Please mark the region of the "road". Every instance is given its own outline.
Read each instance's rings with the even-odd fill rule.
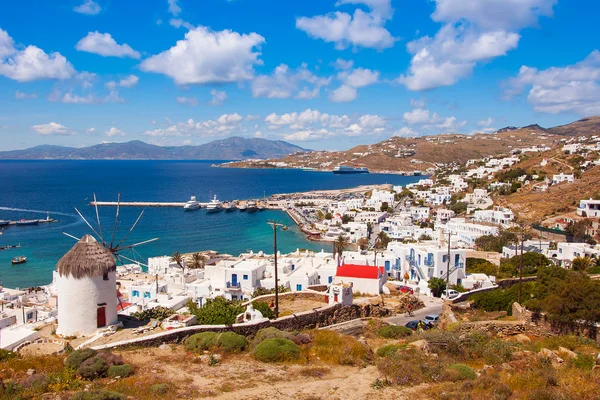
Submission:
[[[414,316],[412,317],[405,316],[405,314],[398,314],[392,317],[385,318],[385,321],[392,324],[404,326],[408,321],[422,319],[427,315],[432,314],[436,314],[440,315],[442,312],[442,307],[443,301],[438,298],[433,298],[425,296],[420,296],[420,299],[425,303],[425,307],[414,312]]]

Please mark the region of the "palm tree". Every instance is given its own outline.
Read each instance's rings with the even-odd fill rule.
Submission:
[[[341,258],[342,255],[344,250],[349,246],[349,242],[348,241],[344,235],[340,234],[336,240],[334,242],[334,255],[337,254],[338,260],[338,267],[340,266]]]
[[[204,267],[205,265],[204,257],[199,253],[195,253],[193,254],[192,255],[192,260],[190,266],[190,268],[195,269],[200,269]]]
[[[387,234],[383,231],[380,231],[375,242],[374,248],[386,248],[388,243],[389,243],[389,238]]]
[[[182,255],[177,251],[175,251],[172,256],[171,259],[171,261],[177,263],[178,266],[183,270],[184,270],[183,262],[184,262]]]
[[[373,224],[371,222],[367,222],[367,236],[369,240],[373,231]]]

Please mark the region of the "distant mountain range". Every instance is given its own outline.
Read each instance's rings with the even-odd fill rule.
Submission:
[[[131,141],[123,143],[112,143],[100,144],[82,148],[77,148],[49,145],[41,145],[26,149],[0,152],[0,159],[18,159],[23,160],[56,159],[60,160],[79,159],[157,160],[241,160],[257,158],[277,158],[286,156],[292,153],[308,151],[307,150],[284,141],[278,141],[256,138],[231,137],[226,139],[213,141],[202,145],[194,146],[179,146],[165,147],[149,144],[142,141]]]

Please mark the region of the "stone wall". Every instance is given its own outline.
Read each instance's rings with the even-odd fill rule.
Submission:
[[[149,347],[158,346],[164,343],[180,343],[193,334],[209,331],[218,332],[232,331],[245,336],[253,336],[258,330],[268,327],[273,327],[283,330],[292,331],[317,328],[365,317],[383,317],[391,315],[392,311],[384,306],[382,301],[375,301],[364,304],[347,306],[339,304],[318,308],[311,311],[299,313],[273,320],[235,324],[231,326],[219,325],[201,325],[182,328],[137,338],[91,347],[97,350],[139,346]]]
[[[503,337],[510,336],[525,332],[527,328],[526,324],[522,321],[497,321],[488,321],[466,322],[462,323],[459,329],[460,333],[466,333],[476,331],[490,333],[492,333],[498,336]]]

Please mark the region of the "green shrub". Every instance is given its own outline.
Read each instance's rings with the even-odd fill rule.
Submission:
[[[81,391],[76,393],[71,399],[74,400],[122,400],[126,397],[119,393],[102,390],[94,390],[92,391]]]
[[[404,326],[395,326],[389,325],[391,326],[386,326],[378,330],[377,333],[379,336],[390,339],[398,339],[404,337],[410,336],[413,332],[412,330]]]
[[[216,342],[217,333],[213,332],[200,332],[202,333],[195,334],[188,338],[185,342],[185,346],[187,350],[192,351],[202,351],[207,350],[214,347]]]
[[[237,301],[228,300],[222,297],[218,297],[214,299],[208,299],[204,306],[200,307],[194,302],[190,300],[187,304],[187,306],[191,314],[196,316],[197,324],[202,325],[231,325],[234,323],[237,316],[245,311],[245,307],[243,307],[241,302]]]
[[[147,321],[153,319],[160,321],[162,321],[167,318],[176,313],[171,308],[165,307],[154,307],[156,308],[147,309],[143,311],[131,313],[131,317],[135,318],[141,321]]]
[[[251,345],[253,348],[265,340],[269,339],[278,338],[283,338],[291,340],[293,335],[290,332],[282,331],[274,327],[268,327],[259,330],[255,335],[251,343]]]
[[[97,355],[97,351],[92,349],[88,349],[76,350],[69,354],[65,361],[67,368],[75,369],[79,368],[82,363],[88,359]]]
[[[113,365],[109,367],[107,373],[108,377],[113,378],[119,377],[124,378],[133,375],[134,372],[132,367],[130,365],[124,364],[122,365]]]
[[[155,384],[150,387],[150,392],[151,392],[156,395],[165,395],[169,390],[169,386],[166,384],[160,383],[162,384]]]
[[[14,352],[2,349],[0,349],[0,361],[5,361],[9,359],[14,358],[17,356],[17,353],[14,353]]]
[[[569,363],[573,366],[580,369],[587,370],[591,370],[595,364],[596,359],[592,356],[587,354],[578,354],[578,356],[579,357],[570,359]]]
[[[109,366],[105,359],[99,356],[94,356],[84,361],[77,370],[78,374],[85,379],[89,380],[93,380],[99,378],[106,377]]]
[[[263,317],[270,319],[274,319],[275,317],[273,310],[272,310],[267,302],[261,301],[256,301],[252,303],[255,310],[259,311],[262,313]]]
[[[466,379],[476,379],[477,377],[476,373],[473,370],[473,369],[466,365],[462,364],[454,364],[447,367],[451,369],[458,371],[463,378]]]
[[[288,339],[282,338],[274,338],[270,339],[267,339],[258,344],[254,350],[254,358],[263,362],[280,362],[297,360],[300,355],[300,349],[295,343]]]
[[[391,344],[383,346],[376,351],[377,356],[382,357],[387,357],[397,352],[401,347],[401,346],[394,344]]]
[[[216,344],[219,348],[225,352],[230,353],[238,353],[243,351],[247,347],[248,343],[247,339],[243,336],[232,332],[225,332],[218,335]]]

